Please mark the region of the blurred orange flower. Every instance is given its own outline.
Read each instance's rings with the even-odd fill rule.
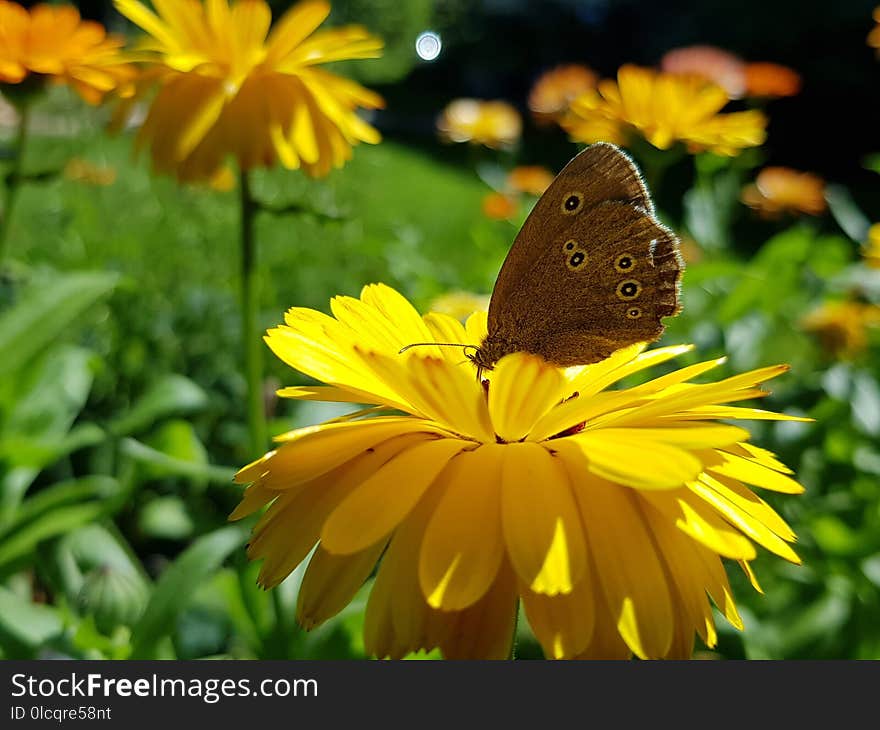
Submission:
[[[666,73],[630,65],[619,68],[617,81],[602,80],[596,91],[586,92],[573,101],[568,114],[561,123],[575,141],[589,143],[605,141],[625,145],[632,134],[640,135],[657,148],[668,149],[677,142],[683,142],[691,153],[708,150],[720,155],[734,156],[743,148],[757,146],[765,141],[766,117],[758,110],[730,113],[720,113],[728,101],[728,94],[723,88],[698,76]]]
[[[834,358],[850,359],[862,353],[868,345],[868,328],[880,325],[880,307],[870,304],[848,301],[824,304],[801,320],[801,328],[815,336],[823,349]]]
[[[318,30],[331,11],[325,0],[305,0],[292,7],[270,30],[271,10],[265,0],[190,0],[186,2],[153,0],[158,16],[136,0],[115,0],[116,8],[152,37],[141,47],[149,65],[144,77],[159,87],[138,137],[139,146],[149,146],[155,171],[176,175],[181,181],[194,182],[215,180],[230,156],[236,159],[240,170],[271,166],[279,162],[288,169],[302,168],[310,176],[322,176],[344,164],[352,155],[352,147],[361,142],[378,143],[381,135],[358,115],[357,108],[374,109],[384,105],[381,96],[320,66],[341,60],[379,58],[384,43],[359,25]],[[150,84],[142,84],[138,94],[147,94]]]
[[[565,113],[571,101],[582,93],[595,88],[599,77],[591,68],[578,64],[567,64],[558,66],[542,74],[533,85],[528,98],[528,106],[537,122],[544,124],[556,121]]]
[[[662,57],[660,64],[662,71],[669,73],[693,75],[700,76],[722,87],[731,99],[741,98],[746,90],[745,64],[741,58],[723,49],[707,45],[696,45],[671,50]]]
[[[124,63],[120,53],[124,40],[107,36],[104,26],[94,21],[82,20],[78,10],[71,5],[58,5],[38,4],[29,11],[17,3],[0,0],[0,87],[7,84],[20,84],[26,81],[46,79],[71,85],[88,103],[97,104],[108,93],[121,87],[132,80],[136,72],[134,68]]]
[[[437,121],[437,127],[442,139],[452,142],[468,142],[496,149],[514,144],[520,137],[522,130],[521,116],[513,106],[503,101],[487,101],[464,98],[455,100],[446,106]]]
[[[773,98],[796,96],[800,91],[802,83],[800,75],[791,68],[778,64],[766,62],[755,62],[746,65],[745,70],[746,95],[750,97]]]
[[[116,181],[117,173],[113,167],[98,165],[82,158],[75,157],[69,160],[65,166],[63,172],[63,176],[69,180],[97,186],[107,186],[111,185]]]
[[[496,192],[492,192],[483,197],[482,208],[483,214],[487,217],[496,220],[506,220],[514,217],[518,210],[517,200],[512,196]]]
[[[762,217],[773,218],[787,213],[794,214],[821,215],[826,209],[825,184],[822,178],[812,173],[800,171],[785,167],[767,167],[759,172],[755,182],[744,187],[741,194],[742,201],[750,207],[758,211]]]
[[[868,239],[863,251],[863,255],[865,262],[869,267],[880,269],[880,223],[875,223],[870,228],[868,234]]]
[[[874,28],[870,32],[867,39],[867,44],[878,50],[878,54],[880,54],[880,6],[877,6],[873,12],[873,18],[876,24]]]
[[[551,171],[542,166],[519,166],[511,170],[506,181],[508,187],[512,192],[523,193],[540,197],[553,181],[555,176]]]

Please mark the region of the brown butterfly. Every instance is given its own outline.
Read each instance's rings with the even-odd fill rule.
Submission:
[[[488,315],[488,334],[473,354],[468,354],[480,370],[492,368],[502,356],[519,351],[534,353],[561,367],[596,362],[627,345],[658,340],[664,329],[661,319],[679,313],[680,279],[683,267],[677,236],[656,219],[650,195],[633,161],[615,145],[600,142],[587,148],[569,162],[537,202],[517,236],[501,268],[491,297]]]
[[[487,335],[472,357],[479,367],[490,370],[502,356],[519,350],[537,354],[552,363],[562,366],[593,363],[634,342],[658,340],[664,329],[661,318],[678,314],[680,281],[683,266],[677,237],[656,219],[648,190],[632,160],[614,144],[598,143],[587,148],[568,163],[539,200],[525,222],[501,268],[490,300]]]

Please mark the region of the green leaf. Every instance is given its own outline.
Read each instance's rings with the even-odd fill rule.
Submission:
[[[186,503],[180,497],[169,495],[151,500],[140,511],[137,522],[139,531],[148,537],[171,540],[183,540],[191,536],[195,527],[194,522],[187,509]]]
[[[847,189],[840,185],[827,185],[825,196],[830,212],[843,231],[855,242],[861,243],[866,240],[871,221],[864,215],[855,202]]]
[[[221,528],[198,539],[174,561],[160,577],[142,617],[132,630],[132,658],[151,658],[160,640],[172,632],[176,619],[192,598],[196,587],[218,569],[226,557],[243,544],[247,538],[248,528],[238,525]]]
[[[25,600],[4,587],[0,585],[0,644],[6,649],[12,644],[19,652],[23,649],[31,653],[63,631],[63,623],[57,611],[53,608]]]
[[[139,463],[147,464],[160,469],[166,474],[196,479],[203,479],[218,484],[231,485],[236,469],[231,467],[224,467],[207,464],[196,463],[174,458],[152,448],[133,438],[126,438],[121,442],[120,451]]]
[[[4,353],[0,361],[0,377],[4,377],[25,365],[34,357],[59,338],[74,324],[81,321],[84,314],[115,287],[119,278],[117,274],[105,272],[78,272],[57,277],[47,284],[32,285],[24,290],[18,303],[8,310],[0,314],[0,352]]]
[[[203,408],[208,402],[207,394],[191,380],[181,375],[170,374],[162,377],[137,401],[125,415],[111,422],[110,429],[116,436],[124,436],[143,431],[158,421],[171,415],[191,412]]]

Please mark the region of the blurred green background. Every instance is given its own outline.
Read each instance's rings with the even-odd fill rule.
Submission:
[[[767,498],[799,533],[800,568],[766,555],[754,563],[765,596],[730,571],[747,630],[741,634],[719,619],[720,646],[707,656],[730,658],[880,658],[880,368],[877,329],[864,324],[865,346],[844,352],[804,329],[803,318],[825,304],[844,299],[875,308],[880,302],[880,270],[866,265],[861,256],[868,223],[880,220],[880,181],[876,169],[880,64],[866,42],[873,3],[765,2],[575,2],[358,0],[335,3],[331,22],[362,22],[389,43],[383,60],[346,65],[344,71],[383,93],[389,106],[372,120],[386,137],[379,146],[359,146],[348,166],[317,182],[295,172],[271,171],[255,175],[256,197],[274,207],[301,207],[305,212],[259,215],[260,327],[278,324],[289,305],[326,309],[329,298],[380,280],[399,289],[424,311],[437,296],[459,289],[486,295],[533,199],[524,196],[510,221],[486,218],[482,200],[515,164],[543,164],[555,172],[579,149],[558,128],[534,126],[526,110],[527,91],[540,74],[560,62],[580,62],[610,77],[622,63],[656,64],[665,50],[694,43],[714,43],[749,59],[782,62],[803,74],[802,94],[770,103],[768,144],[732,159],[679,156],[654,192],[663,219],[693,242],[684,281],[684,311],[668,324],[663,344],[694,342],[693,362],[727,353],[729,372],[784,361],[793,366],[761,407],[814,417],[815,424],[754,425],[754,441],[779,453],[808,489],[803,497]],[[256,567],[245,560],[246,526],[225,523],[241,492],[230,481],[235,469],[248,460],[238,307],[237,192],[185,186],[155,176],[132,153],[132,130],[106,135],[107,110],[88,108],[69,91],[58,87],[36,106],[23,169],[37,179],[23,186],[10,228],[10,253],[0,291],[0,657],[362,658],[363,596],[322,628],[306,635],[292,621],[300,570],[270,594],[255,587]],[[505,98],[524,114],[524,136],[512,150],[498,152],[439,143],[433,122],[453,97]],[[824,175],[830,210],[821,216],[762,220],[739,201],[739,191],[764,164],[782,164]],[[304,381],[268,355],[266,393],[273,434],[340,414],[338,405],[276,402],[274,388]],[[420,61],[414,50],[415,37],[428,28],[442,35],[443,51],[435,62]],[[126,27],[102,2],[79,5],[117,31]],[[13,115],[0,106],[0,148],[12,142]],[[541,656],[522,621],[518,657]]]

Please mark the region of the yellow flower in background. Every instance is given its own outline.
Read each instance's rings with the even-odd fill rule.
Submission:
[[[509,172],[506,179],[506,185],[511,191],[535,196],[539,196],[543,194],[555,178],[554,174],[544,166],[518,166]]]
[[[800,75],[791,68],[778,64],[766,62],[755,62],[746,65],[745,70],[746,96],[757,98],[775,98],[795,96],[800,92],[802,83]]]
[[[148,61],[145,83],[140,86],[142,95],[154,84],[159,87],[138,137],[139,144],[150,148],[154,169],[186,181],[208,181],[219,175],[228,156],[234,157],[242,170],[279,163],[289,169],[301,168],[311,176],[322,176],[351,159],[352,147],[360,142],[378,143],[379,133],[357,115],[358,108],[375,109],[384,105],[380,96],[349,80],[322,69],[321,65],[341,60],[379,57],[383,42],[358,25],[319,31],[331,8],[324,0],[307,0],[294,6],[270,30],[271,12],[265,0],[208,0],[153,0],[158,16],[135,0],[113,0],[120,11],[151,36],[142,46],[142,58]]]
[[[21,84],[33,80],[47,80],[71,85],[88,103],[97,104],[110,92],[125,86],[135,75],[135,69],[124,63],[119,53],[124,40],[107,36],[104,26],[94,21],[82,20],[77,9],[71,5],[38,4],[29,11],[17,3],[0,0],[0,86]]]
[[[880,268],[880,223],[875,223],[870,228],[868,232],[868,239],[863,250],[863,256],[866,264],[872,268]]]
[[[463,98],[453,101],[444,109],[437,121],[437,128],[442,140],[453,142],[468,142],[482,145],[494,149],[511,146],[520,138],[522,130],[522,122],[520,114],[513,106],[503,101],[487,101]]]
[[[762,169],[757,176],[755,182],[744,187],[741,196],[742,202],[759,212],[762,217],[773,218],[786,214],[821,215],[826,209],[825,184],[821,177],[812,173],[800,171],[785,167],[774,166]]]
[[[740,57],[723,49],[707,45],[698,45],[674,49],[663,55],[660,64],[661,70],[668,73],[700,76],[722,87],[731,99],[741,98],[746,92],[745,63]]]
[[[236,520],[270,505],[254,528],[247,554],[262,563],[258,582],[267,588],[279,584],[318,544],[305,572],[299,596],[298,621],[308,629],[320,624],[344,608],[381,561],[365,612],[366,651],[380,657],[401,657],[414,650],[439,647],[446,658],[504,658],[509,654],[519,598],[548,658],[689,657],[696,633],[709,648],[717,642],[709,595],[733,626],[742,627],[721,558],[737,560],[757,587],[749,562],[757,556],[756,544],[796,564],[793,530],[747,485],[795,495],[803,490],[773,454],[749,443],[748,430],[725,422],[738,419],[785,420],[793,417],[727,404],[767,394],[758,385],[788,370],[781,365],[706,383],[691,382],[723,362],[714,360],[685,367],[634,387],[610,389],[624,378],[688,352],[690,347],[628,347],[593,365],[562,369],[524,352],[505,356],[483,382],[460,348],[400,348],[416,342],[479,343],[486,332],[486,313],[475,314],[464,324],[436,312],[422,317],[400,294],[382,285],[370,285],[357,298],[334,297],[331,315],[294,307],[265,340],[286,364],[324,384],[281,389],[281,397],[371,405],[348,418],[292,431],[277,438],[277,448],[241,470],[236,481],[249,485],[231,518]]]
[[[667,149],[680,141],[692,152],[708,150],[721,155],[735,156],[741,149],[761,145],[765,139],[766,117],[759,111],[720,113],[729,100],[724,88],[697,76],[665,73],[630,65],[619,68],[617,81],[602,80],[595,92],[587,92],[573,101],[569,113],[561,123],[575,141],[589,143],[604,141],[625,145],[632,134],[640,135],[657,148]]]
[[[451,291],[436,298],[429,304],[429,311],[450,316],[462,322],[475,312],[488,310],[489,300],[489,295],[482,295],[466,291]]]
[[[558,121],[567,110],[571,101],[582,93],[595,88],[600,77],[590,68],[579,64],[565,64],[552,69],[542,74],[531,88],[528,99],[528,106],[535,120],[542,124]]]
[[[832,358],[851,359],[864,352],[868,345],[868,328],[880,325],[880,309],[877,305],[848,301],[824,304],[801,320],[801,328],[814,335],[822,347]]]
[[[82,158],[75,157],[68,161],[63,170],[63,178],[73,181],[98,186],[110,186],[116,181],[117,175],[115,168],[104,165],[98,165]]]
[[[869,34],[867,40],[868,45],[878,50],[880,54],[880,5],[873,10],[873,18],[876,24]]]

